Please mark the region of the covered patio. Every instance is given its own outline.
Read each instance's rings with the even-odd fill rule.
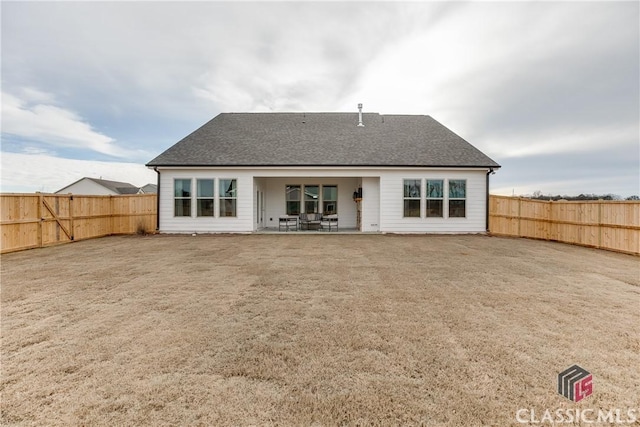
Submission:
[[[361,213],[360,198],[356,198],[356,194],[361,194],[362,178],[341,176],[331,177],[303,177],[299,176],[283,177],[264,177],[254,177],[255,231],[300,233],[337,232],[358,232],[361,228],[360,223]]]

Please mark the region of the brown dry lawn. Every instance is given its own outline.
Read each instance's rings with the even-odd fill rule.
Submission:
[[[9,425],[514,425],[518,408],[532,408],[537,412],[562,408],[637,408],[640,387],[640,266],[638,257],[548,242],[478,236],[309,235],[127,236],[105,238],[2,256],[1,321],[1,423]],[[556,375],[575,362],[594,374],[594,395],[574,404],[556,393]]]

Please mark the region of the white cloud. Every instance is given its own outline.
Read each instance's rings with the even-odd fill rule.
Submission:
[[[126,182],[139,186],[156,182],[157,176],[155,172],[140,164],[67,159],[44,154],[27,154],[3,152],[0,159],[0,163],[2,167],[0,187],[0,192],[54,192],[74,182],[83,177],[89,177]]]
[[[364,8],[360,5],[344,3],[294,5],[275,2],[269,6],[243,5],[231,7],[226,11],[230,16],[241,11],[243,17],[237,17],[237,26],[228,29],[224,43],[212,43],[208,53],[215,51],[217,55],[205,54],[205,68],[192,83],[192,92],[222,111],[336,111],[343,102],[345,96],[357,90],[360,82],[358,77],[369,67],[369,61],[404,33],[404,26],[393,27],[388,24],[404,9],[385,4],[373,3]],[[356,108],[353,102],[349,110]],[[210,33],[209,38],[218,36]]]
[[[8,134],[54,146],[83,149],[89,150],[117,157],[126,157],[130,151],[121,149],[114,144],[114,139],[96,131],[76,113],[67,109],[54,105],[54,96],[49,94],[29,88],[22,91],[23,97],[19,98],[7,93],[2,92],[2,133]]]
[[[36,154],[44,154],[54,156],[56,155],[56,153],[41,147],[26,146],[22,148],[22,153],[27,154],[33,155]]]
[[[22,134],[30,148],[11,146],[12,151],[30,151],[47,148],[62,154],[64,146],[75,150],[74,157],[101,154],[129,156],[143,160],[143,153],[129,153],[117,147],[130,143],[156,154],[221,111],[356,111],[356,105],[362,101],[366,112],[429,114],[504,165],[497,182],[508,176],[515,182],[538,182],[534,172],[547,168],[540,154],[584,154],[579,165],[572,156],[563,156],[586,176],[592,172],[588,157],[600,160],[603,145],[625,153],[638,139],[638,4],[633,2],[420,3],[300,2],[239,3],[225,2],[127,2],[69,3],[9,2],[3,6],[2,89],[10,94],[14,124],[4,110],[3,127]],[[638,164],[620,164],[622,156],[614,156],[610,162],[629,174],[638,173]],[[622,175],[610,191],[628,188]]]
[[[620,127],[612,125],[608,127],[591,127],[586,125],[580,129],[549,129],[537,132],[521,133],[512,133],[508,135],[496,135],[485,146],[485,152],[499,156],[503,159],[518,157],[525,157],[545,154],[578,153],[593,151],[600,151],[604,147],[611,149],[622,149],[637,150],[638,126],[630,125]]]

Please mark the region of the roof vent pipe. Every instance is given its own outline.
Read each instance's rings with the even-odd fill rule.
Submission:
[[[362,110],[363,104],[361,103],[358,104],[359,114],[359,121],[358,126],[360,127],[364,127],[364,125],[362,119]]]

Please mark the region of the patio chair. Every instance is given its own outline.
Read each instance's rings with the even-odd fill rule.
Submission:
[[[321,222],[321,229],[324,230],[325,228],[329,230],[327,231],[332,231],[332,229],[335,229],[335,231],[338,231],[338,216],[336,215],[330,215],[322,217]]]
[[[279,230],[280,232],[284,228],[285,231],[293,230],[297,231],[298,229],[298,219],[294,216],[290,216],[286,215],[288,216],[283,216],[279,217]]]

